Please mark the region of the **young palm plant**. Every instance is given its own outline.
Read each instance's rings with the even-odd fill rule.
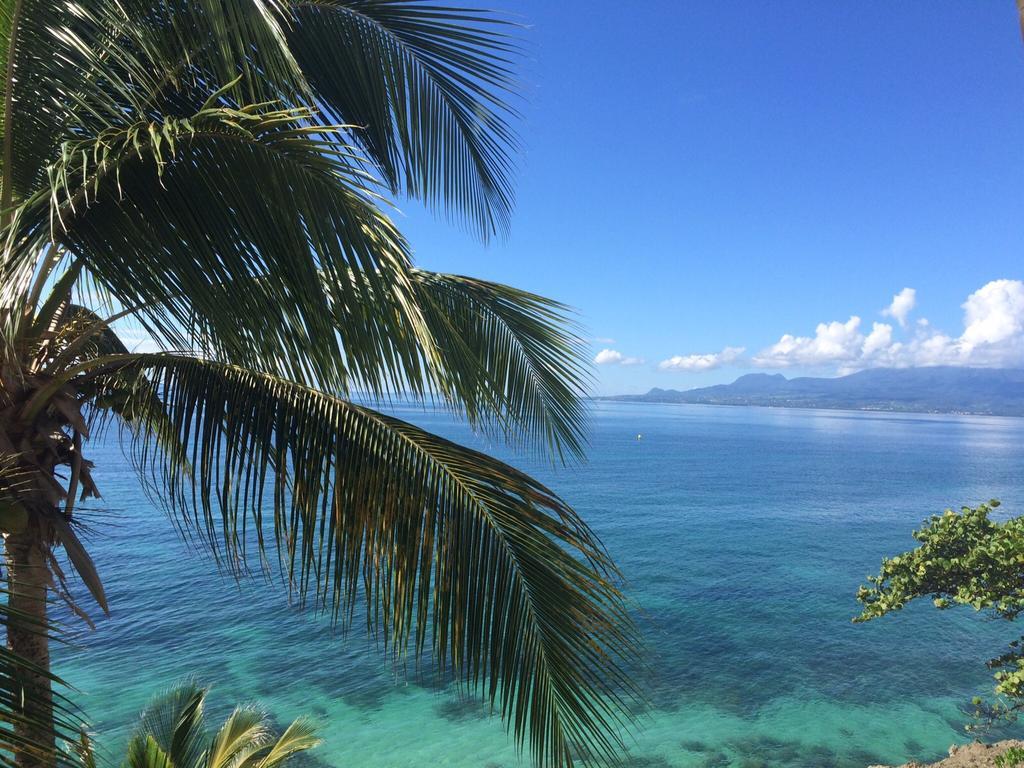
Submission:
[[[107,603],[100,577],[76,530],[76,503],[100,495],[87,450],[90,436],[112,424],[127,441],[144,483],[190,540],[201,542],[233,573],[277,564],[292,591],[346,621],[364,604],[367,623],[395,654],[432,652],[439,665],[488,698],[542,766],[568,766],[578,758],[613,758],[632,685],[626,672],[634,638],[613,564],[584,521],[553,492],[516,469],[373,409],[405,395],[443,404],[479,428],[568,457],[582,453],[585,382],[580,345],[562,305],[506,286],[417,269],[383,202],[385,196],[409,195],[467,223],[484,239],[506,228],[510,206],[512,39],[507,26],[487,13],[403,0],[0,0],[0,71],[4,72],[0,132],[0,451],[28,482],[1,511],[12,615],[45,626],[47,598],[62,596],[78,611],[60,563],[70,566],[105,612]],[[0,735],[20,766],[51,765],[56,759],[48,644],[14,620],[8,627],[8,648],[31,665],[19,672],[20,712]],[[134,349],[117,334],[130,319],[151,345]]]
[[[303,719],[296,720],[278,737],[273,733],[267,713],[253,706],[236,708],[214,735],[207,733],[204,710],[208,690],[187,682],[154,699],[143,712],[140,723],[129,742],[123,768],[277,768],[298,753],[316,747],[320,742],[311,723]],[[83,768],[95,768],[97,763],[89,739],[83,736],[78,750]]]

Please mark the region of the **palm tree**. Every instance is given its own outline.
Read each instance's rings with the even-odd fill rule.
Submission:
[[[60,694],[52,694],[56,700],[52,712],[45,723],[34,723],[23,706],[24,681],[28,675],[40,675],[53,684],[63,685],[63,681],[6,647],[0,647],[0,720],[6,729],[0,737],[0,744],[7,749],[0,751],[0,766],[12,766],[11,751],[16,746],[18,750],[31,752],[45,759],[48,751],[48,739],[39,740],[32,738],[33,726],[44,725],[47,732],[53,731],[69,742],[74,739],[79,729],[79,714],[68,699]],[[58,631],[49,623],[40,624],[38,615],[22,613],[9,605],[9,591],[0,587],[0,595],[4,600],[0,605],[0,623],[8,632],[12,625],[28,637],[35,636],[45,641],[51,638],[60,638]],[[14,456],[0,455],[0,518],[6,517],[30,481],[30,475],[19,468]]]
[[[39,668],[7,647],[0,647],[0,720],[7,729],[0,739],[5,751],[0,751],[0,766],[13,766],[14,762],[11,756],[14,750],[32,755],[38,759],[47,759],[53,738],[38,738],[32,735],[45,729],[69,741],[73,739],[78,729],[78,713],[67,699],[57,694],[51,694],[54,699],[52,710],[45,722],[38,721],[23,707],[24,681],[29,676],[40,676],[54,684],[64,684],[47,670]],[[36,617],[24,614],[10,608],[7,603],[0,603],[0,624],[9,629],[14,623],[24,632],[34,632],[44,638],[48,636],[49,627],[38,627]],[[9,599],[9,592],[4,588],[0,593],[4,599]]]
[[[208,690],[193,683],[185,683],[154,699],[142,714],[141,721],[129,741],[124,768],[277,768],[298,753],[315,747],[320,743],[312,723],[303,719],[295,720],[278,738],[273,734],[267,713],[253,706],[236,708],[214,735],[208,734],[205,724],[204,708]],[[96,762],[90,741],[84,734],[78,748],[83,768],[95,768]]]
[[[0,511],[7,563],[10,651],[28,663],[18,674],[21,711],[1,737],[21,768],[52,764],[56,758],[48,643],[28,626],[46,626],[47,598],[59,595],[84,616],[64,576],[69,563],[104,612],[108,606],[98,572],[79,536],[76,503],[100,495],[87,454],[88,440],[105,428],[118,429],[144,482],[189,540],[205,545],[233,573],[279,566],[293,592],[346,621],[364,604],[367,623],[396,655],[425,653],[490,701],[541,765],[568,766],[578,757],[612,757],[631,686],[626,670],[635,642],[613,563],[582,519],[553,492],[518,470],[375,410],[374,406],[404,395],[445,405],[477,428],[567,459],[582,454],[586,375],[579,342],[563,305],[507,286],[416,269],[407,244],[387,215],[386,197],[407,195],[461,221],[485,239],[506,230],[511,202],[514,29],[488,13],[405,0],[0,0],[0,225],[0,452],[27,482]],[[129,320],[152,341],[153,351],[133,347],[118,335]]]

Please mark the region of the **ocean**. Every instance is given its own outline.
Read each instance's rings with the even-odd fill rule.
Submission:
[[[952,743],[965,741],[970,697],[991,694],[992,678],[984,663],[1022,633],[1010,623],[982,618],[967,609],[939,612],[928,601],[872,623],[855,625],[857,588],[885,556],[913,547],[911,531],[933,512],[999,498],[1001,515],[1024,514],[1024,419],[600,402],[593,404],[588,462],[562,468],[513,453],[474,435],[446,415],[403,406],[396,415],[512,461],[540,477],[582,513],[620,564],[646,647],[645,688],[651,700],[629,737],[631,767],[861,767],[939,757]],[[325,743],[301,762],[349,768],[488,768],[526,766],[499,719],[444,685],[416,680],[386,660],[358,626],[346,633],[289,603],[281,585],[258,580],[237,584],[180,541],[166,515],[147,500],[115,440],[89,446],[104,499],[82,513],[94,558],[106,586],[113,615],[98,619],[95,632],[69,620],[70,644],[55,649],[55,671],[76,687],[73,697],[88,717],[102,757],[119,762],[128,733],[150,695],[188,676],[212,686],[211,715],[223,717],[238,702],[260,702],[282,726],[303,713],[318,719]],[[1018,726],[993,735],[1022,735]]]

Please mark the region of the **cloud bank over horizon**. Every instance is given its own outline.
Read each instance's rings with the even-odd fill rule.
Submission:
[[[917,301],[916,289],[904,287],[879,314],[896,322],[872,322],[869,330],[858,315],[852,315],[845,321],[835,320],[818,323],[813,334],[804,336],[786,333],[775,343],[748,358],[743,357],[744,347],[730,346],[718,353],[678,355],[659,362],[659,369],[695,372],[712,370],[730,364],[766,369],[805,368],[815,369],[828,368],[845,375],[865,368],[949,366],[1009,368],[1024,367],[1024,280],[999,279],[991,281],[969,295],[963,304],[963,330],[957,337],[935,329],[925,317],[909,322]]]
[[[701,371],[712,370],[737,361],[745,351],[745,347],[725,347],[721,352],[704,354],[692,354],[684,356],[675,356],[659,363],[658,367],[663,370]]]

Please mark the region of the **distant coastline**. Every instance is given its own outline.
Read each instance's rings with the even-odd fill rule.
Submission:
[[[901,369],[871,369],[836,378],[801,377],[788,379],[781,374],[748,374],[729,384],[686,390],[654,388],[645,394],[596,397],[604,401],[695,404],[909,413],[1023,417],[1024,413],[1024,370],[934,367]]]

